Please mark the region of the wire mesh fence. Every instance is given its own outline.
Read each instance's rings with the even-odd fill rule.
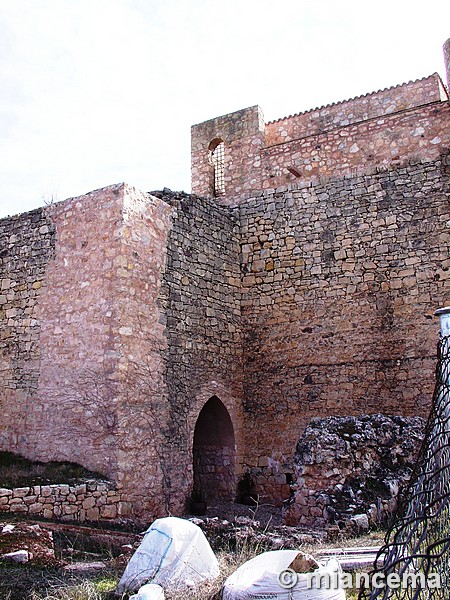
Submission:
[[[375,570],[371,573],[370,588],[361,589],[358,600],[447,600],[450,596],[450,393],[450,336],[441,336],[438,346],[438,358],[436,370],[436,383],[431,411],[427,424],[423,443],[408,487],[402,497],[395,522],[386,535],[385,543],[378,553]]]

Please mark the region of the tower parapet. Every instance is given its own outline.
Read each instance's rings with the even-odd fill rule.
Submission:
[[[206,121],[192,126],[191,137],[192,193],[214,199],[221,205],[235,206],[264,191],[298,185],[299,181],[319,180],[323,177],[345,176],[363,173],[420,160],[435,160],[442,155],[447,156],[450,145],[448,91],[438,73],[427,77],[303,112],[265,123],[261,107],[254,106]],[[450,38],[443,46],[448,88],[450,88]]]
[[[265,126],[263,114],[259,106],[255,106],[209,120],[191,127],[191,135],[192,193],[207,197],[216,197],[220,204],[230,204],[242,197],[248,197],[250,190],[260,188],[261,172],[260,152],[265,144]]]

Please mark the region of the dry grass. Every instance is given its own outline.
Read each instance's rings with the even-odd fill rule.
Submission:
[[[0,599],[5,600],[104,600],[113,597],[110,592],[113,592],[120,574],[115,572],[105,573],[93,577],[88,575],[73,577],[60,570],[48,569],[39,569],[28,566],[6,567],[0,567]]]
[[[65,572],[52,569],[39,569],[35,567],[19,566],[13,568],[0,565],[0,599],[5,600],[107,600],[118,599],[113,593],[125,566],[110,556],[108,571],[74,576],[70,576]],[[217,580],[200,585],[194,590],[165,590],[166,600],[219,600],[221,588],[226,578],[245,562],[264,551],[263,547],[250,543],[245,538],[239,541],[233,550],[222,549],[215,552],[220,564],[221,574]],[[341,540],[332,546],[337,547],[341,546],[374,545],[381,543],[382,532],[374,532],[363,537]],[[324,545],[302,546],[303,551],[313,554]],[[347,591],[347,600],[357,600],[357,591]]]

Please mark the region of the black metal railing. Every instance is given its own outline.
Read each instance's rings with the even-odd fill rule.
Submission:
[[[439,338],[436,383],[431,411],[427,424],[423,443],[408,487],[402,495],[394,523],[386,535],[384,545],[380,550],[370,580],[370,587],[360,591],[358,600],[447,600],[450,595],[450,393],[450,336]]]

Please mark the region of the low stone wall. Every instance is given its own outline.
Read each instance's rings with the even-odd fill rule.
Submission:
[[[131,508],[127,503],[122,501],[121,495],[115,488],[114,484],[106,481],[98,481],[91,480],[75,485],[62,484],[44,485],[39,485],[9,489],[0,487],[0,512],[14,514],[20,513],[32,517],[42,517],[48,519],[68,520],[81,522],[88,521],[112,521],[130,514]]]
[[[364,520],[367,525],[381,523],[396,510],[399,490],[408,483],[423,439],[425,420],[419,417],[389,416],[379,414],[357,417],[334,417],[312,419],[303,436],[298,442],[294,461],[295,471],[294,496],[284,515],[286,525],[324,526],[335,524],[343,528],[350,524]]]

